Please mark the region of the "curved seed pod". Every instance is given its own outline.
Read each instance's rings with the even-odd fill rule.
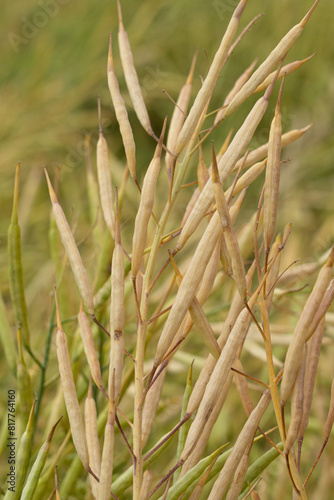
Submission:
[[[118,36],[120,55],[121,61],[126,82],[133,106],[139,121],[143,127],[150,135],[154,136],[154,135],[148,114],[143,97],[134,63],[130,44],[128,36],[124,28],[122,17],[120,2],[117,0],[119,21],[119,29]]]
[[[249,143],[268,106],[268,101],[273,89],[274,82],[265,92],[263,97],[259,99],[250,112],[242,125],[239,129],[226,151],[219,162],[218,166],[221,183],[223,184],[234,169],[235,165]],[[195,231],[214,200],[214,193],[211,178],[205,186],[194,206],[180,234],[178,242],[176,246],[176,251],[181,250],[189,238]]]
[[[295,61],[286,65],[282,67],[278,76],[278,79],[281,79],[284,75],[288,75],[300,68],[301,66],[311,59],[317,54],[315,53],[310,56],[309,57],[302,60]],[[274,71],[255,89],[254,93],[257,93],[262,91],[266,89],[270,84],[275,76],[276,71]]]
[[[115,238],[115,223],[114,204],[112,190],[112,183],[111,176],[109,155],[107,142],[103,134],[101,118],[101,114],[100,99],[98,99],[99,127],[99,137],[96,150],[97,156],[97,168],[98,180],[101,203],[101,207],[105,222],[113,239]]]
[[[80,333],[84,348],[85,353],[90,369],[91,374],[94,381],[98,388],[107,396],[107,394],[103,386],[102,382],[101,373],[101,369],[98,357],[95,348],[93,336],[89,320],[84,311],[81,303],[80,311],[78,315],[78,320]]]
[[[246,300],[247,296],[246,279],[244,264],[240,251],[237,239],[233,229],[228,206],[221,183],[220,182],[214,147],[212,143],[212,179],[217,208],[224,233],[223,233],[229,255],[230,255],[232,268],[233,273],[239,293],[242,299]]]
[[[20,498],[20,500],[31,500],[33,497],[37,487],[39,478],[42,471],[44,467],[45,463],[50,447],[52,438],[56,428],[58,424],[62,417],[60,418],[53,427],[50,432],[46,440],[40,449],[30,472]]]
[[[128,114],[126,108],[123,98],[120,92],[118,81],[115,72],[112,51],[112,33],[110,37],[109,53],[108,58],[108,84],[116,116],[118,122],[127,160],[128,169],[133,180],[137,184],[136,172],[135,143],[131,126],[128,118]]]
[[[18,163],[16,168],[14,192],[13,208],[11,222],[8,231],[8,263],[10,292],[15,316],[16,324],[21,325],[23,341],[24,345],[29,346],[30,344],[30,338],[26,303],[24,289],[21,250],[21,234],[20,227],[18,223],[18,209],[19,183],[20,163]]]
[[[302,311],[294,331],[293,336],[286,355],[285,363],[281,386],[281,405],[284,406],[290,394],[293,385],[295,381],[297,372],[299,367],[304,344],[307,341],[310,327],[313,319],[322,301],[327,288],[331,280],[333,263],[334,263],[334,248],[333,246],[325,264],[320,271],[318,277],[311,293]]]
[[[72,233],[67,221],[64,213],[58,201],[52,186],[48,175],[46,169],[44,169],[47,180],[50,197],[52,204],[54,216],[63,245],[67,256],[69,260],[74,277],[84,304],[89,314],[94,315],[94,306],[93,295],[83,263]]]
[[[311,8],[301,21],[301,22],[296,25],[283,37],[266,59],[259,67],[250,78],[234,98],[225,111],[225,117],[229,116],[234,110],[252,94],[284,57],[291,47],[301,34],[319,1],[320,0],[316,0]]]
[[[265,252],[269,253],[270,248],[274,235],[275,231],[278,206],[279,191],[280,171],[281,143],[282,128],[281,119],[281,105],[284,82],[285,78],[283,78],[280,89],[275,112],[274,118],[271,123],[268,147],[268,157],[265,180],[264,201],[263,207],[264,215],[264,223],[263,225],[264,231]]]
[[[11,328],[8,318],[6,308],[4,303],[2,294],[0,289],[0,337],[3,349],[7,363],[10,369],[15,372],[16,368],[17,358],[17,354],[14,339]]]
[[[37,399],[35,400],[31,409],[26,429],[21,438],[16,461],[15,493],[9,490],[8,490],[3,500],[18,500],[20,499],[29,461],[30,454],[32,442],[33,432],[34,411]]]
[[[145,402],[143,410],[142,423],[142,447],[144,447],[149,437],[159,404],[167,369],[164,369],[146,395]]]
[[[223,108],[218,112],[214,121],[214,124],[216,124],[224,117],[225,109],[230,103],[234,97],[239,91],[247,81],[252,73],[255,66],[257,62],[257,60],[255,60],[241,75],[236,81],[233,87],[229,93],[226,97],[223,104]]]
[[[325,322],[323,317],[314,334],[308,343],[307,356],[306,364],[307,368],[305,375],[304,386],[304,394],[302,418],[299,430],[298,437],[299,446],[301,446],[308,424],[312,401],[315,382],[318,366],[321,346],[324,332]]]
[[[303,358],[300,364],[296,377],[296,379],[291,391],[291,417],[285,443],[284,451],[285,455],[288,455],[292,447],[297,439],[300,426],[302,421],[303,411],[304,389],[304,382],[306,369],[307,349],[307,344],[304,344],[303,354]]]
[[[115,247],[113,254],[111,276],[111,296],[110,319],[110,334],[111,338],[110,353],[109,378],[108,385],[109,399],[113,391],[114,402],[114,406],[117,407],[121,389],[124,351],[125,342],[124,337],[125,312],[124,303],[124,254],[121,242],[121,237],[118,204],[118,195],[116,190],[117,223]],[[114,385],[112,388],[112,379]]]
[[[230,455],[227,460],[212,488],[209,496],[209,500],[218,500],[222,499],[232,478],[240,459],[249,445],[252,443],[254,434],[259,424],[261,419],[269,404],[271,399],[270,393],[269,389],[263,393],[259,402],[249,417],[239,435]]]
[[[240,459],[234,475],[234,477],[230,485],[226,496],[226,500],[232,500],[237,499],[242,489],[243,484],[245,476],[247,472],[249,464],[249,456],[252,445],[252,441],[248,446],[243,454]]]
[[[247,0],[240,0],[227,27],[219,48],[215,54],[214,59],[209,69],[208,73],[202,86],[196,97],[195,101],[192,107],[179,135],[175,149],[175,153],[178,155],[189,141],[195,129],[201,115],[206,105],[210,99],[213,91],[217,82],[221,71],[227,59],[229,50],[238,27],[240,18],[247,4]]]
[[[89,462],[92,468],[98,476],[100,476],[101,464],[101,456],[97,425],[97,414],[95,401],[93,397],[92,390],[91,378],[89,384],[88,393],[85,402],[85,430],[87,441],[87,445],[89,458]],[[96,499],[98,494],[98,484],[96,480],[91,475],[89,476],[92,492],[95,499]]]
[[[327,417],[324,432],[325,443],[328,440],[331,432],[334,421],[334,379],[331,386],[331,397],[330,401],[329,410]]]
[[[260,162],[256,163],[249,168],[237,181],[232,192],[232,187],[226,191],[226,198],[229,199],[231,195],[235,196],[241,191],[251,185],[259,176],[265,168],[267,162],[267,158],[266,158]]]
[[[167,150],[173,152],[180,132],[184,123],[189,104],[191,94],[193,77],[194,70],[198,53],[197,50],[193,58],[191,66],[185,85],[182,87],[171,118],[169,130],[167,140]],[[172,156],[167,151],[166,155],[165,160],[168,176],[170,179],[174,160]]]
[[[56,297],[57,317],[57,335],[56,337],[57,353],[61,383],[67,412],[69,420],[73,442],[77,452],[83,465],[88,472],[90,472],[87,444],[81,412],[77,396],[71,365],[66,336],[61,324],[57,299]]]
[[[164,135],[166,128],[167,116],[164,121],[162,132],[152,160],[151,161],[144,178],[139,208],[136,217],[132,245],[132,259],[131,268],[132,280],[137,276],[140,267],[147,241],[147,229],[149,220],[152,214],[155,196],[156,185],[160,169],[160,162]]]

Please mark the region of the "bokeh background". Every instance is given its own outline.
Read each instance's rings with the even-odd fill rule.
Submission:
[[[42,0],[26,2],[22,0],[3,0],[1,4],[0,125],[0,271],[1,290],[11,313],[7,272],[7,232],[11,211],[16,162],[21,161],[21,173],[19,217],[22,233],[24,279],[31,324],[45,330],[49,302],[45,300],[45,293],[49,293],[54,282],[54,269],[50,257],[48,236],[50,204],[42,168],[45,164],[52,176],[61,167],[59,186],[62,205],[72,221],[77,221],[76,239],[81,242],[90,232],[86,170],[83,146],[84,137],[89,132],[96,144],[98,131],[97,96],[101,97],[104,132],[115,162],[114,181],[119,175],[119,168],[124,166],[124,153],[108,90],[106,71],[109,32],[118,33],[116,0]],[[286,80],[283,97],[282,116],[284,132],[313,123],[312,129],[297,143],[284,150],[282,159],[289,159],[282,169],[279,227],[292,221],[293,230],[285,256],[287,264],[299,257],[304,263],[319,258],[334,241],[334,175],[333,171],[334,47],[332,40],[334,5],[331,0],[321,0],[304,32],[286,58],[286,62],[305,58],[316,52],[316,56]],[[173,105],[161,90],[165,89],[175,100],[186,78],[194,52],[199,49],[194,79],[193,96],[201,86],[200,76],[205,76],[236,3],[236,0],[141,0],[122,0],[123,19],[132,45],[137,70],[154,130],[159,135],[164,116],[172,114]],[[303,18],[312,0],[250,0],[242,18],[241,29],[258,13],[264,13],[237,48],[223,70],[210,106],[210,111],[218,108],[240,74],[258,57],[261,63],[288,30]],[[142,130],[130,105],[119,58],[117,39],[115,35],[114,42],[115,65],[121,89],[126,100],[137,146],[138,177],[141,181],[154,150],[154,141]],[[249,98],[235,114],[212,135],[220,145],[231,127],[238,127],[257,98]],[[278,89],[276,88],[266,114],[251,144],[254,148],[267,141]],[[249,191],[247,199],[250,217],[253,213],[263,181],[262,177]],[[123,240],[128,246],[126,218],[134,209],[125,205],[122,234]],[[210,140],[204,149],[205,162],[210,163]],[[233,425],[233,415],[224,415],[224,426]],[[189,182],[195,179],[193,170],[189,175]],[[90,254],[86,250],[85,258],[89,262]],[[0,376],[6,376],[1,367]],[[40,341],[35,337],[36,348]]]

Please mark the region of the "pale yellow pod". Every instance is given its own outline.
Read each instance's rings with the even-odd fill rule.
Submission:
[[[98,357],[96,352],[95,347],[93,336],[89,320],[84,311],[81,304],[80,311],[78,315],[78,320],[80,333],[84,348],[85,353],[90,369],[91,374],[94,381],[98,388],[106,395],[107,395],[102,383],[101,373],[101,369]]]
[[[214,148],[212,143],[212,179],[217,209],[224,232],[224,235],[227,249],[230,256],[232,269],[238,290],[242,299],[246,301],[247,296],[246,277],[244,264],[239,247],[237,238],[233,229],[228,206],[221,183],[220,183],[218,170]]]
[[[226,461],[224,466],[221,471],[211,490],[208,500],[219,500],[223,498],[227,490],[229,484],[238,465],[239,461],[247,448],[253,440],[254,433],[259,425],[260,421],[266,410],[271,400],[270,391],[268,390],[263,393],[259,402],[253,411],[239,434],[236,442],[233,447],[231,454]]]
[[[248,153],[246,160],[244,156],[238,160],[233,169],[232,172],[237,172],[242,164],[243,168],[247,168],[257,162],[267,157],[268,153],[268,143],[265,144]],[[294,129],[282,135],[281,140],[281,146],[282,148],[294,142],[303,136],[313,125],[309,123],[309,125],[301,129]]]
[[[213,356],[218,360],[221,350],[217,342],[212,328],[198,300],[196,297],[194,297],[189,307],[189,312],[194,323],[194,324],[200,333],[205,343]]]
[[[295,382],[292,388],[291,393],[291,416],[288,430],[286,438],[284,445],[284,453],[288,455],[292,447],[297,439],[300,427],[302,420],[303,412],[304,390],[304,383],[306,367],[307,353],[307,344],[304,344],[303,353],[303,358],[300,364],[296,377]]]
[[[256,163],[249,168],[237,181],[232,192],[232,187],[226,191],[226,197],[228,200],[231,195],[234,196],[244,189],[250,186],[259,176],[264,170],[267,162],[267,158],[266,158],[260,162]]]
[[[256,64],[257,60],[255,60],[241,75],[236,81],[233,87],[229,93],[226,97],[223,104],[223,108],[218,112],[214,121],[214,124],[216,124],[224,117],[225,109],[229,104],[233,98],[239,91],[247,81],[249,78]]]
[[[85,428],[89,460],[90,465],[97,475],[100,476],[101,464],[101,455],[97,424],[97,413],[95,401],[92,392],[92,384],[90,378],[88,393],[85,402]],[[98,493],[98,482],[90,474],[89,478],[93,495],[95,499],[97,499]]]
[[[278,79],[280,79],[285,75],[286,75],[290,74],[298,69],[304,64],[311,59],[317,54],[315,53],[310,56],[309,57],[302,60],[295,61],[291,63],[284,65],[281,69],[278,76]],[[254,93],[257,93],[262,91],[266,89],[270,84],[275,76],[276,71],[274,71],[255,89]]]
[[[158,366],[169,349],[193,298],[195,294],[209,260],[221,234],[221,227],[218,215],[215,213],[212,218],[201,239],[197,247],[185,274],[162,332],[158,344],[154,361],[154,365]]]
[[[110,354],[109,377],[108,388],[110,398],[113,393],[115,407],[117,406],[120,394],[122,379],[123,363],[125,342],[124,337],[125,312],[124,301],[124,254],[121,242],[121,237],[118,204],[118,195],[116,195],[117,219],[117,227],[115,248],[113,253],[111,277],[111,296],[110,319],[110,333],[111,337]],[[113,379],[114,386],[111,385]]]
[[[284,406],[290,394],[293,383],[294,383],[301,359],[301,355],[305,341],[307,341],[310,327],[313,319],[322,301],[327,288],[331,280],[332,274],[332,269],[334,261],[334,248],[333,246],[325,264],[320,271],[318,277],[311,293],[302,311],[294,331],[294,333],[286,355],[284,369],[281,386],[281,405]]]
[[[198,51],[196,51],[192,61],[191,67],[185,84],[181,89],[171,119],[167,139],[167,150],[173,153],[178,137],[186,117],[192,90],[192,82]],[[166,154],[165,161],[168,175],[170,179],[173,166],[174,160],[173,156],[167,152]]]
[[[100,100],[98,100],[99,118],[99,139],[98,139],[96,152],[97,156],[97,168],[98,180],[101,204],[101,207],[105,222],[113,239],[115,238],[115,224],[114,203],[112,189],[112,185],[110,164],[108,146],[107,142],[103,134],[101,119]]]
[[[308,343],[307,356],[306,364],[307,368],[305,375],[304,386],[304,394],[302,418],[298,435],[298,441],[302,442],[305,433],[307,428],[310,414],[315,382],[318,366],[325,324],[325,319],[322,318],[314,334]]]
[[[101,464],[100,482],[98,488],[98,500],[110,500],[111,494],[111,488],[113,472],[114,443],[114,435],[115,413],[115,408],[112,401],[114,399],[110,397],[108,411],[108,416],[105,428],[104,436],[104,440]]]
[[[152,471],[149,469],[144,472],[143,476],[143,480],[140,492],[140,499],[145,500],[149,499],[149,492],[150,492],[154,477]]]
[[[175,153],[178,155],[189,141],[195,129],[201,115],[212,94],[219,77],[221,71],[226,61],[231,44],[238,28],[240,18],[247,4],[247,0],[240,0],[227,27],[220,45],[215,55],[204,82],[200,90],[197,95],[193,105],[179,135],[175,150]]]
[[[127,86],[134,109],[139,120],[144,129],[151,135],[154,135],[147,110],[145,104],[134,63],[132,52],[128,36],[124,28],[122,17],[120,2],[117,0],[119,20],[119,29],[118,36],[120,55],[122,66]]]
[[[142,447],[144,447],[149,437],[159,404],[167,369],[165,368],[154,383],[146,395],[145,402],[143,410],[142,423]]]
[[[273,83],[267,90],[264,96],[258,100],[250,112],[241,126],[224,154],[218,164],[219,174],[222,185],[234,169],[235,165],[249,143],[268,106],[268,100],[271,94],[273,87]],[[211,178],[205,186],[203,190],[200,194],[180,234],[176,247],[176,251],[181,250],[189,238],[194,232],[214,201],[214,194]]]
[[[140,267],[147,241],[147,230],[150,217],[151,217],[154,204],[155,194],[157,181],[160,170],[161,156],[163,141],[165,131],[167,122],[167,117],[165,119],[161,135],[153,157],[144,178],[139,208],[136,216],[133,236],[132,247],[131,276],[133,280],[137,275]]]
[[[88,451],[86,437],[81,412],[78,400],[71,366],[71,362],[68,349],[67,339],[64,330],[62,329],[57,300],[56,298],[57,312],[57,332],[56,337],[57,355],[62,389],[70,425],[73,442],[79,457],[84,467],[88,471],[90,472]]]
[[[319,307],[318,311],[317,311],[311,324],[309,330],[307,340],[312,337],[313,334],[317,328],[320,322],[327,312],[334,298],[334,279],[332,279],[328,286],[328,287],[324,295],[324,297]]]
[[[244,341],[251,321],[251,317],[247,308],[244,308],[238,317],[224,347],[223,347],[219,358],[215,365],[204,393],[199,405],[195,419],[190,428],[184,450],[181,457],[186,459],[198,438],[198,435],[205,424],[217,401],[217,394],[221,389],[222,384],[226,379],[230,371],[233,362],[236,356],[237,351]],[[257,291],[252,297],[251,309],[254,304],[254,298],[259,295]],[[194,398],[190,398],[187,410],[194,401]]]
[[[204,189],[205,184],[206,184],[210,177],[210,175],[204,161],[202,146],[200,144],[199,149],[199,159],[197,169],[197,173],[198,185],[200,192]]]
[[[265,249],[268,254],[274,235],[275,231],[278,208],[280,173],[281,143],[282,128],[281,119],[281,108],[282,94],[284,82],[284,77],[280,89],[274,116],[271,124],[268,147],[268,158],[266,170],[263,208],[264,214],[264,222],[263,224],[264,234]]]
[[[134,181],[137,183],[136,172],[136,151],[134,138],[127,111],[126,106],[120,91],[118,81],[115,72],[112,51],[112,35],[110,35],[110,41],[108,59],[108,84],[116,116],[119,126],[125,151],[128,166],[130,174]]]
[[[243,485],[245,476],[249,465],[249,455],[251,448],[252,442],[246,447],[245,451],[241,457],[238,464],[232,481],[230,485],[226,496],[226,500],[232,500],[237,499],[240,494],[242,490]],[[254,439],[254,434],[253,437]]]
[[[180,476],[181,477],[189,470],[197,464],[203,455],[205,449],[212,432],[213,427],[217,420],[220,414],[229,392],[233,381],[233,373],[231,370],[227,375],[226,379],[221,384],[219,390],[216,395],[216,399],[211,408],[212,411],[208,412],[208,419],[203,423],[201,428],[197,428],[197,439],[189,441],[187,436],[187,438],[182,455],[184,457],[188,456],[185,461]],[[191,424],[195,426],[195,421]]]
[[[248,98],[265,79],[277,65],[285,56],[294,43],[301,34],[310,17],[319,1],[320,0],[316,0],[311,8],[301,21],[301,22],[294,26],[280,41],[266,59],[253,74],[230,103],[225,112],[225,117],[229,116],[237,107]]]
[[[46,176],[55,219],[62,242],[67,256],[69,260],[74,277],[84,304],[89,314],[94,315],[94,307],[93,294],[88,279],[87,273],[82,261],[80,254],[77,247],[71,230],[67,221],[64,213],[57,199],[46,170],[45,168],[45,174]]]

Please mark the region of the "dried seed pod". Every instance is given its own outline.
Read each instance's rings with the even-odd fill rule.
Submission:
[[[85,402],[85,429],[89,459],[89,462],[92,468],[98,476],[100,476],[101,466],[101,456],[97,425],[97,414],[95,401],[93,397],[92,390],[92,384],[90,378],[88,392]],[[89,477],[92,491],[94,497],[96,500],[98,493],[98,484],[95,478],[90,475]]]
[[[80,311],[78,315],[79,328],[81,337],[83,344],[85,353],[90,369],[91,374],[94,381],[98,388],[106,395],[107,395],[102,383],[101,373],[101,369],[97,354],[95,348],[93,336],[89,320],[84,311],[81,303]]]
[[[124,254],[121,242],[121,237],[119,216],[118,203],[118,195],[116,190],[116,195],[117,219],[115,248],[113,253],[111,277],[111,296],[110,319],[110,331],[111,339],[110,354],[109,377],[108,385],[109,399],[111,396],[111,392],[113,392],[114,402],[114,406],[117,407],[122,383],[122,377],[124,350],[125,343],[124,338],[125,311],[124,304]],[[112,379],[114,385],[112,388]]]
[[[274,116],[271,124],[268,147],[268,158],[266,170],[264,197],[263,212],[264,210],[264,235],[265,249],[268,255],[275,231],[275,230],[278,207],[280,172],[281,142],[282,129],[281,118],[281,108],[282,94],[284,83],[284,78],[283,78],[280,89]]]
[[[128,114],[126,108],[123,98],[120,92],[118,81],[115,72],[112,51],[112,35],[110,35],[110,40],[108,60],[108,84],[116,116],[118,122],[127,160],[128,169],[133,180],[138,186],[136,175],[135,143],[131,126],[128,118]]]
[[[26,302],[24,289],[22,263],[21,250],[21,231],[18,222],[18,209],[19,183],[20,163],[18,163],[16,170],[14,192],[13,208],[10,226],[8,229],[8,259],[9,281],[11,298],[14,310],[16,324],[21,326],[24,345],[29,347],[30,343],[30,337]]]
[[[224,117],[225,109],[230,103],[234,97],[240,90],[247,81],[252,73],[257,61],[256,59],[241,75],[236,81],[233,87],[229,93],[226,97],[223,104],[223,108],[218,112],[215,119],[214,124],[217,124]]]
[[[113,239],[115,238],[115,223],[114,204],[112,190],[112,185],[108,145],[104,136],[102,127],[101,114],[100,99],[98,99],[99,125],[99,137],[96,150],[97,156],[97,168],[98,180],[101,203],[101,207],[105,222]]]
[[[223,184],[234,169],[235,165],[249,143],[268,106],[268,101],[273,89],[274,81],[267,90],[262,98],[258,100],[231,142],[225,153],[220,160],[218,166],[221,183]],[[214,199],[214,195],[211,178],[201,193],[194,206],[180,234],[178,242],[176,246],[176,251],[181,250],[191,235],[192,235],[207,212]]]
[[[301,34],[319,1],[320,0],[316,0],[311,8],[301,21],[290,30],[280,41],[266,59],[253,74],[231,102],[225,112],[225,117],[229,116],[237,107],[249,97],[266,78],[277,65],[285,56],[291,47]]]
[[[198,186],[200,191],[202,191],[205,185],[209,179],[210,175],[204,161],[203,154],[202,145],[200,145],[199,148],[199,159],[197,168],[197,172]]]
[[[113,402],[114,397],[112,396],[109,401],[107,422],[105,428],[103,450],[102,455],[101,466],[100,481],[98,489],[98,500],[109,500],[110,498],[113,469],[114,443],[115,408]]]
[[[147,228],[150,217],[151,217],[155,198],[156,185],[160,169],[160,164],[163,140],[167,122],[167,117],[165,119],[161,135],[153,157],[144,178],[139,208],[136,217],[132,245],[132,259],[131,268],[132,280],[136,277],[140,267],[147,241]]]
[[[154,135],[146,107],[144,101],[137,74],[134,63],[130,44],[128,36],[124,28],[122,17],[120,2],[117,0],[119,21],[119,28],[118,37],[121,61],[127,86],[135,112],[136,112],[138,119],[143,127],[150,135],[154,136]]]
[[[302,421],[303,411],[304,389],[304,382],[306,369],[307,349],[307,344],[304,344],[303,354],[303,358],[300,364],[296,377],[295,382],[292,388],[291,393],[291,417],[287,434],[285,442],[284,453],[288,455],[298,436],[300,426]]]
[[[311,59],[317,54],[315,53],[310,56],[309,57],[302,60],[298,60],[283,66],[280,71],[279,76],[278,74],[278,79],[281,79],[284,75],[288,75],[300,68],[301,66]],[[275,76],[276,71],[274,71],[255,89],[254,93],[257,93],[262,91],[266,89],[270,84]]]
[[[148,499],[148,497],[153,481],[154,477],[152,471],[149,469],[145,471],[143,476],[143,480],[140,492],[140,498],[144,500]]]
[[[332,428],[334,421],[334,379],[331,386],[331,397],[329,406],[329,410],[326,421],[324,432],[324,438],[326,442],[329,438]]]
[[[53,427],[50,432],[46,440],[40,449],[26,481],[26,483],[21,495],[20,500],[31,500],[33,497],[37,487],[40,475],[44,467],[45,463],[50,447],[52,438],[56,428],[58,424],[62,417],[60,418]]]
[[[238,27],[240,18],[247,4],[247,0],[240,0],[227,27],[219,48],[216,53],[213,61],[209,69],[208,73],[202,86],[196,97],[195,101],[192,107],[179,135],[175,150],[175,152],[178,156],[192,136],[201,115],[211,96],[219,77],[219,75],[227,59],[229,50]]]
[[[167,150],[173,152],[180,132],[184,123],[189,104],[191,94],[193,75],[198,52],[197,50],[193,58],[191,66],[185,85],[181,88],[178,99],[171,118],[167,140]],[[174,158],[167,151],[165,160],[168,176],[170,179],[173,166]]]
[[[150,389],[147,394],[143,410],[142,423],[142,447],[144,448],[145,444],[146,444],[150,434],[153,422],[156,417],[156,413],[158,408],[167,370],[165,369],[159,376]]]
[[[220,183],[218,170],[214,148],[212,143],[212,179],[217,208],[217,209],[224,232],[224,236],[228,252],[230,256],[232,269],[233,273],[239,293],[242,299],[246,301],[247,297],[246,278],[243,260],[240,251],[237,239],[234,231],[232,225],[228,206],[221,183]]]
[[[295,328],[293,336],[286,355],[284,370],[281,386],[281,405],[284,406],[288,398],[295,380],[300,363],[303,347],[308,338],[309,330],[313,319],[322,301],[327,288],[331,280],[333,263],[334,263],[334,248],[333,246],[325,264],[320,271],[318,277],[311,293],[305,305]]]
[[[259,402],[248,419],[239,435],[230,455],[227,459],[224,466],[215,482],[208,498],[210,500],[215,500],[222,499],[237,467],[240,459],[249,445],[252,443],[254,434],[259,424],[261,419],[269,404],[271,399],[269,389],[263,393]]]
[[[83,465],[88,472],[92,472],[89,465],[89,459],[85,432],[80,408],[77,396],[71,365],[66,336],[61,323],[59,312],[58,303],[56,297],[57,317],[57,335],[56,337],[57,353],[61,383],[67,412],[69,420],[73,442],[80,459]]]
[[[93,294],[88,279],[87,273],[85,269],[79,252],[75,242],[74,238],[63,211],[58,201],[52,186],[48,175],[45,168],[45,174],[46,176],[55,219],[62,242],[67,256],[69,260],[74,277],[84,304],[89,314],[94,315],[94,309]]]

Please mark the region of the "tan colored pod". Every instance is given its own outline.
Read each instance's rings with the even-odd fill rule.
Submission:
[[[48,175],[45,168],[45,174],[47,179],[50,197],[52,204],[53,212],[58,229],[66,254],[69,260],[74,277],[84,304],[89,314],[94,315],[94,307],[93,294],[88,279],[87,273],[82,261],[80,254],[77,247],[71,230],[53,189]]]

